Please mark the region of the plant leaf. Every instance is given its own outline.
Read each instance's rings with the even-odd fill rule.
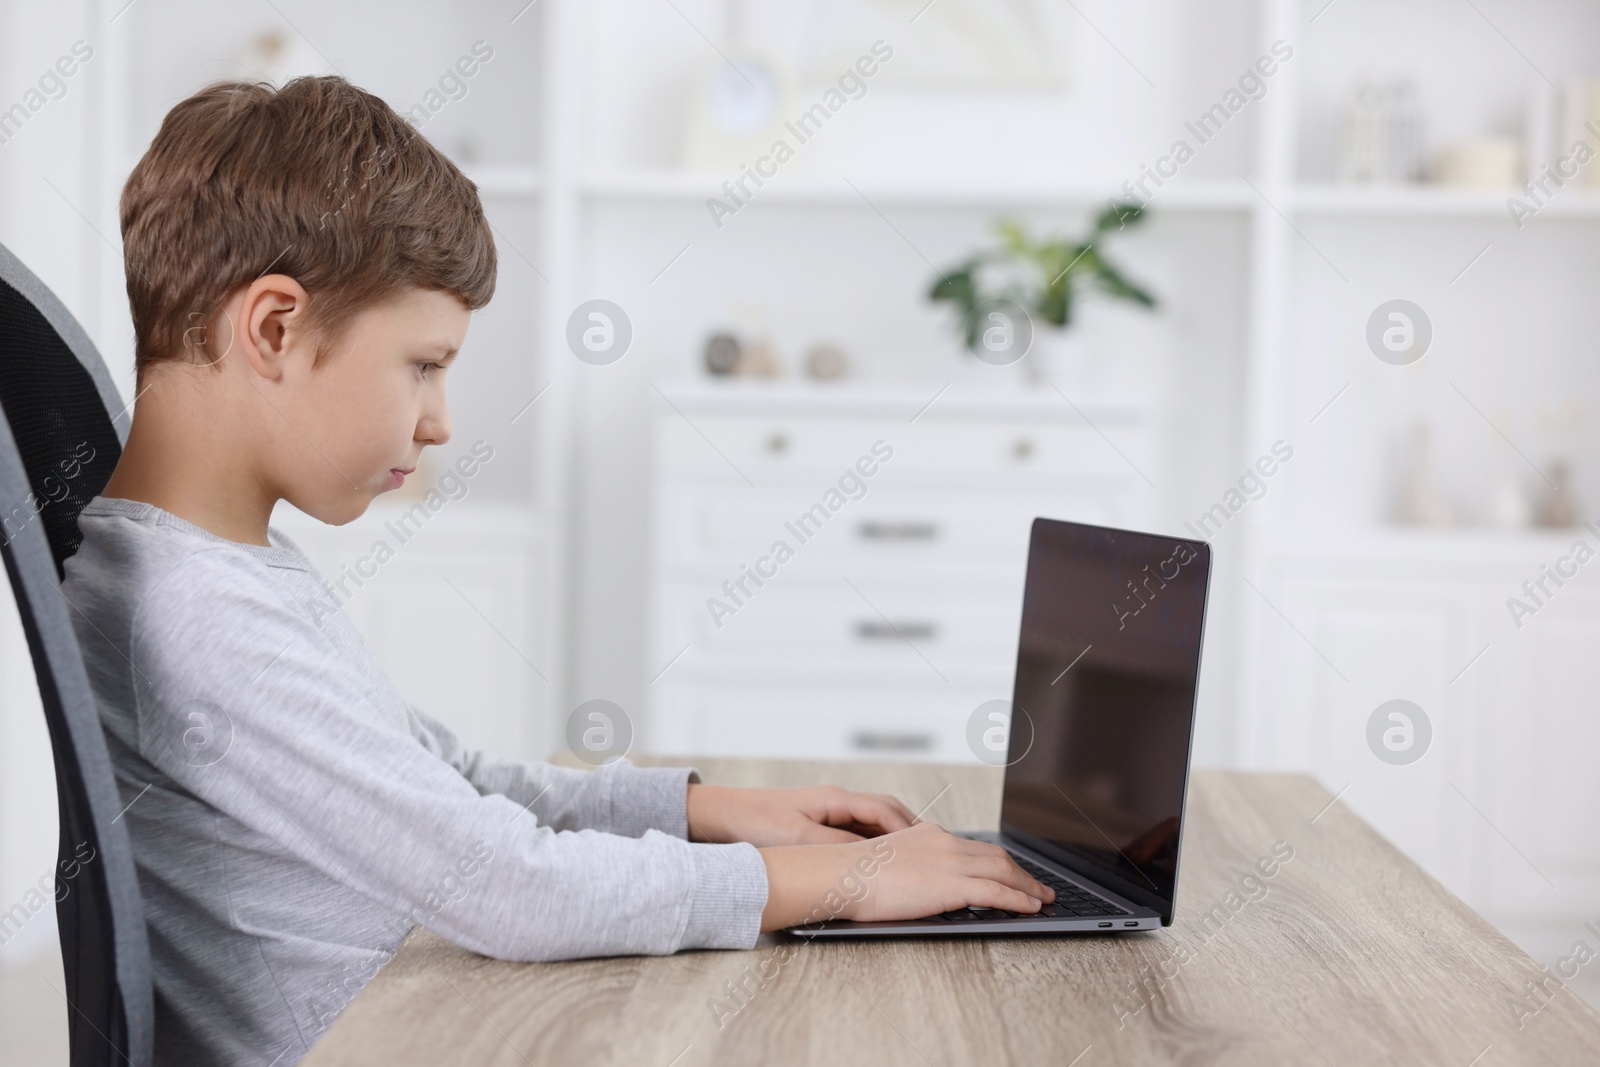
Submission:
[[[1144,209],[1139,205],[1129,202],[1112,201],[1105,210],[1096,218],[1095,227],[1096,232],[1104,232],[1115,229],[1119,230],[1138,223],[1144,216]]]
[[[1061,283],[1042,294],[1034,310],[1041,319],[1058,327],[1064,327],[1069,324],[1071,316],[1071,287],[1066,283],[1068,279],[1062,278]]]
[[[1030,243],[1021,225],[1013,220],[1003,219],[996,222],[995,227],[1004,248],[1015,256],[1022,257],[1029,255]]]
[[[975,285],[971,266],[948,273],[936,279],[928,292],[928,299],[935,301],[947,300],[962,305],[969,305],[975,302]]]
[[[1127,280],[1114,268],[1101,262],[1096,280],[1102,290],[1113,296],[1137,303],[1147,308],[1155,308],[1156,299],[1145,289]]]

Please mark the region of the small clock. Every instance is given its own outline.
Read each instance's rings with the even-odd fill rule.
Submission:
[[[774,58],[745,46],[733,46],[708,62],[696,79],[688,103],[682,164],[690,170],[736,170],[766,153],[783,134],[783,122],[789,115],[794,94],[790,75]]]
[[[717,132],[730,137],[743,138],[762,133],[779,120],[783,90],[779,73],[763,58],[748,54],[713,66],[701,86],[704,98],[700,104],[709,123]]]

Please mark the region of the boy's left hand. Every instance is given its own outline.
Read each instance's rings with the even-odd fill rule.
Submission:
[[[904,829],[916,822],[915,816],[900,802],[891,796],[853,792],[833,785],[803,788],[734,788],[691,783],[687,788],[688,839],[699,842],[727,843],[745,841],[760,847],[788,845],[845,843]]]

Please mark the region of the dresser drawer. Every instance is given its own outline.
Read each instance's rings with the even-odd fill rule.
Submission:
[[[665,655],[692,643],[697,664],[723,663],[789,665],[820,668],[899,665],[925,671],[934,682],[947,669],[1000,669],[1014,660],[1021,607],[1023,570],[1019,565],[1011,581],[997,579],[986,588],[949,587],[934,583],[892,583],[873,579],[870,571],[826,579],[826,571],[817,567],[803,577],[781,574],[761,589],[747,584],[754,594],[737,603],[718,585],[676,581],[665,587],[657,617],[657,632],[669,637],[656,647]]]
[[[663,487],[658,509],[658,562],[667,566],[716,562],[737,569],[740,563],[752,564],[782,540],[798,558],[838,561],[869,569],[882,566],[911,567],[926,573],[932,567],[983,565],[1020,568],[1025,560],[1032,520],[1040,516],[1107,525],[1129,524],[1135,511],[1131,501],[1108,494],[1028,494],[870,490],[858,498],[835,497],[839,510],[830,512],[821,494],[787,489],[756,490],[682,485]]]
[[[871,478],[898,477],[916,473],[1035,474],[1143,482],[1138,470],[1148,470],[1155,460],[1154,431],[1146,421],[1128,421],[1094,427],[1080,420],[1018,424],[1003,422],[950,423],[931,420],[903,424],[876,420],[784,419],[775,416],[701,415],[691,424],[674,414],[658,421],[657,461],[668,468],[712,468],[727,474],[730,464],[760,487],[783,483],[794,471],[844,471],[861,463],[861,471],[877,469]]]
[[[678,686],[655,705],[663,715],[651,738],[651,749],[663,752],[693,752],[713,756],[782,756],[786,758],[922,760],[940,762],[977,762],[967,743],[967,722],[974,710],[990,699],[1009,699],[1010,693],[944,688],[934,693],[824,687]],[[933,798],[902,798],[914,808]]]

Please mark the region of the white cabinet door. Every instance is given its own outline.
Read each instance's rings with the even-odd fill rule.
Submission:
[[[1477,737],[1473,688],[1451,681],[1474,654],[1471,600],[1462,589],[1433,583],[1348,578],[1326,579],[1297,571],[1268,593],[1282,613],[1268,612],[1264,622],[1270,654],[1263,657],[1274,699],[1266,726],[1276,733],[1281,760],[1309,769],[1346,804],[1459,895],[1473,897],[1475,817],[1467,800],[1483,804],[1481,784],[1474,774]],[[1400,699],[1421,710],[1392,706],[1379,715],[1379,708]]]
[[[524,592],[528,587],[526,561],[515,554],[489,553],[468,557],[451,553],[430,553],[394,560],[392,576],[357,595],[371,598],[364,611],[366,638],[395,685],[408,701],[450,727],[466,745],[506,756],[534,757],[531,746],[537,699],[547,687],[549,665],[537,662],[540,643],[532,638],[532,613]]]
[[[1600,742],[1600,655],[1600,593],[1587,578],[1567,585],[1520,628],[1511,624],[1505,600],[1557,541],[1489,542],[1470,552],[1458,540],[1441,539],[1436,553],[1402,542],[1393,554],[1342,558],[1315,556],[1280,559],[1263,591],[1275,608],[1261,613],[1263,715],[1258,724],[1267,763],[1309,767],[1349,805],[1470,904],[1500,921],[1527,924],[1556,921],[1568,932],[1592,917],[1600,894],[1600,855],[1594,828],[1600,821],[1600,778],[1592,770]],[[1378,757],[1367,735],[1368,719],[1383,702],[1399,698],[1419,704],[1431,724],[1430,748],[1412,764],[1394,765]]]
[[[1454,666],[1468,658],[1456,604],[1438,590],[1417,590],[1398,604],[1374,588],[1318,591],[1322,601],[1312,613],[1307,635],[1346,675],[1348,682],[1329,670],[1313,672],[1310,766],[1335,790],[1347,788],[1342,800],[1458,893],[1467,889],[1470,870],[1460,846],[1463,820],[1462,799],[1453,792],[1470,766],[1471,719],[1462,693],[1448,685]],[[1423,715],[1429,724],[1426,751],[1413,762],[1393,766],[1374,751],[1421,747]],[[1402,699],[1421,709],[1421,716],[1403,707],[1379,714],[1380,707]],[[1378,714],[1378,741],[1374,747],[1370,724]],[[1290,595],[1291,611],[1300,607],[1301,597]]]
[[[1600,916],[1600,754],[1600,589],[1565,588],[1517,631],[1507,621],[1504,640],[1496,641],[1508,667],[1497,713],[1489,725],[1496,782],[1483,807],[1495,825],[1484,833],[1488,890],[1485,906],[1500,914],[1555,912],[1590,921]]]

